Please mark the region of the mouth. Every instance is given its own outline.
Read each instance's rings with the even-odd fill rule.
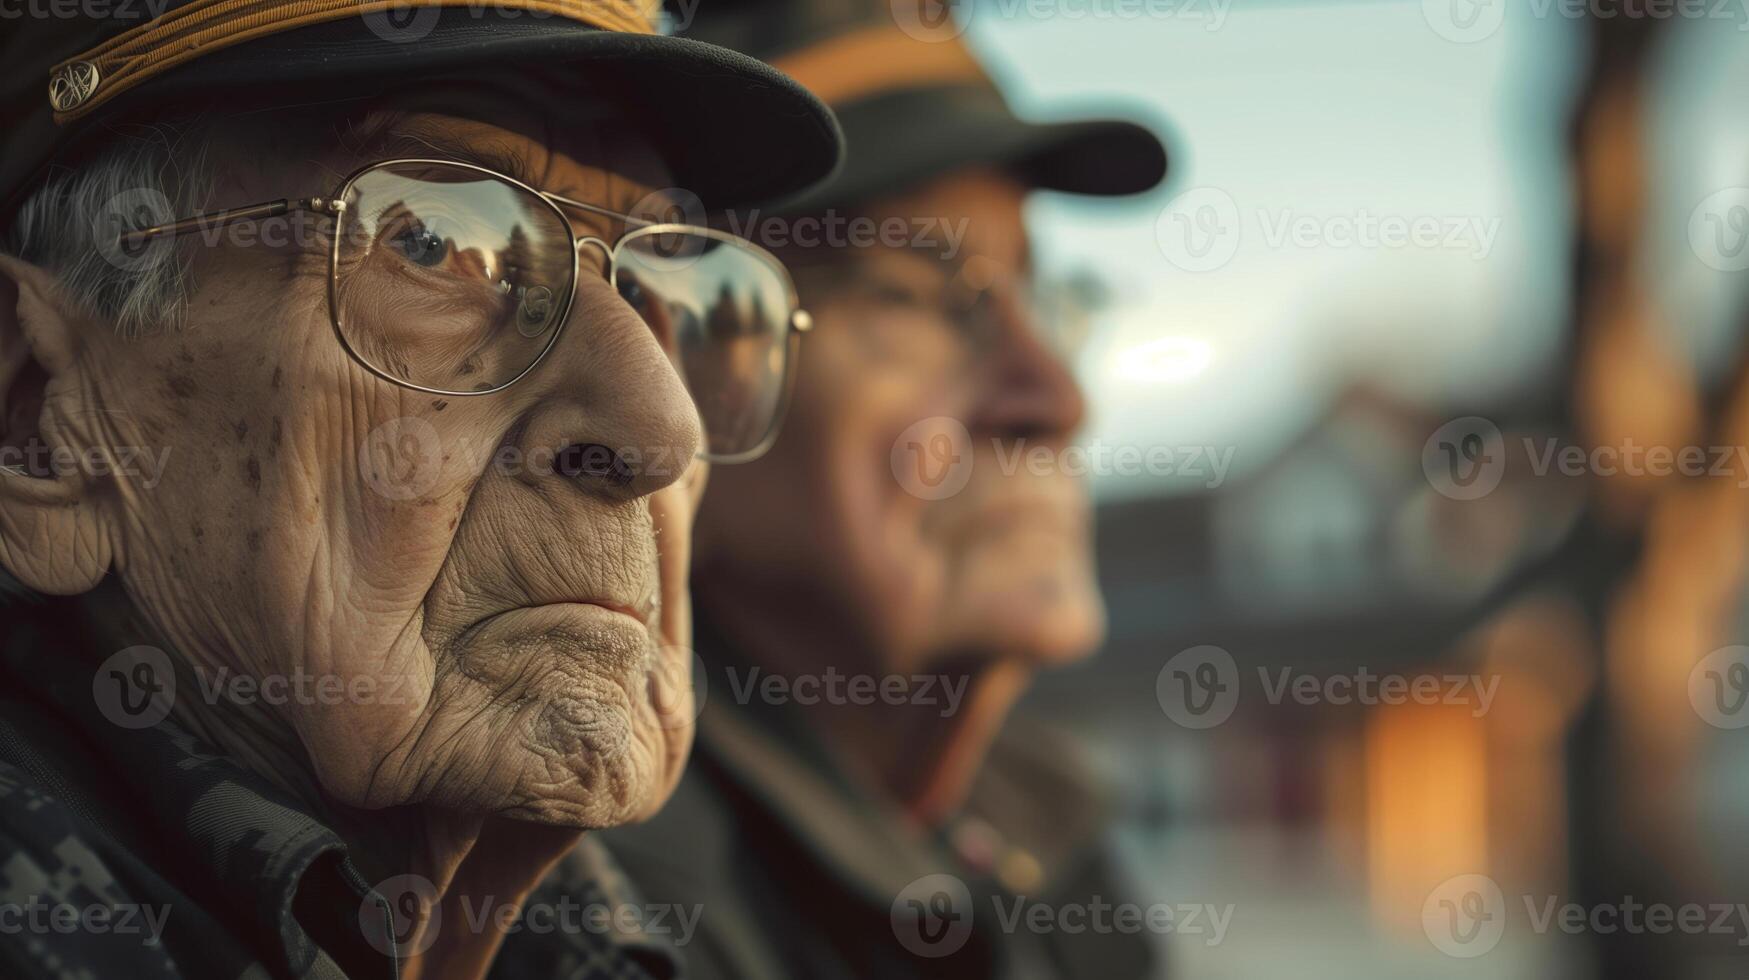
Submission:
[[[653,590],[644,597],[637,599],[618,597],[611,598],[581,594],[551,594],[531,596],[489,614],[473,624],[467,632],[476,636],[482,628],[496,621],[522,619],[531,614],[545,614],[542,619],[567,611],[573,614],[580,614],[602,626],[622,630],[635,626],[637,631],[648,634],[654,632],[659,610],[659,600]]]
[[[561,600],[550,605],[567,605],[590,606],[634,620],[641,626],[649,628],[654,621],[655,603],[653,598],[635,605],[630,603],[612,600],[588,598],[579,599]]]
[[[1002,537],[1022,531],[1046,532],[1061,536],[1084,535],[1088,528],[1086,509],[1060,497],[1040,494],[986,500],[951,523],[948,528],[949,536],[956,540],[967,541],[991,537]]]
[[[630,619],[643,629],[652,629],[657,620],[659,601],[653,589],[641,597],[591,595],[587,593],[563,593],[536,595],[515,607],[523,609],[571,608],[618,620]]]

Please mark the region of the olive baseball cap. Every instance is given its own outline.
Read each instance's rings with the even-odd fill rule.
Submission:
[[[821,97],[837,114],[847,140],[847,160],[834,178],[785,201],[782,210],[799,211],[854,203],[972,165],[995,164],[1012,171],[1033,187],[1089,195],[1128,195],[1157,187],[1167,174],[1167,151],[1156,126],[1112,116],[1036,123],[1017,116],[964,40],[965,22],[953,18],[953,0],[717,0],[699,5],[684,35],[749,53],[774,65]]]
[[[843,140],[830,110],[794,81],[751,57],[693,39],[660,35],[648,0],[70,0],[31,6],[0,32],[0,62],[8,66],[0,83],[0,220],[7,220],[55,159],[119,118],[202,104],[222,95],[229,105],[259,97],[264,107],[328,93],[368,96],[375,89],[467,69],[525,67],[576,79],[578,97],[625,106],[672,168],[676,180],[715,209],[746,205],[792,194],[829,175],[840,161]]]

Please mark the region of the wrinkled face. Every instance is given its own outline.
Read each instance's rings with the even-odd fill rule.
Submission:
[[[43,400],[44,437],[72,448],[141,446],[166,455],[161,472],[89,479],[68,495],[79,520],[13,519],[5,529],[7,566],[37,588],[76,592],[108,566],[117,572],[137,607],[204,682],[179,684],[179,698],[200,697],[239,674],[281,685],[279,697],[250,702],[296,734],[324,791],[346,805],[369,808],[415,803],[578,826],[608,826],[653,812],[674,786],[689,743],[691,718],[685,587],[686,539],[702,478],[697,415],[660,342],[605,281],[600,252],[585,249],[569,323],[550,355],[518,383],[496,394],[460,397],[426,395],[374,377],[340,347],[329,321],[327,240],[240,243],[228,236],[197,247],[187,328],[124,340],[102,323],[77,323]],[[486,164],[542,189],[625,212],[666,180],[650,148],[610,129],[565,128],[562,140],[529,138],[547,122],[489,105],[464,117],[403,104],[380,140],[393,157],[432,143],[423,154]],[[362,160],[354,152],[267,143],[258,166],[225,167],[210,197],[215,208],[328,192]],[[387,333],[442,325],[443,305],[388,295],[366,307]],[[408,268],[388,270],[404,294],[434,260],[425,242],[398,252]],[[612,241],[623,229],[614,221],[573,214],[578,233]],[[634,466],[605,466],[590,446],[638,450]],[[34,310],[41,330],[55,314]]]
[[[699,525],[699,600],[711,618],[732,621],[747,607],[755,616],[815,618],[815,638],[864,661],[855,668],[892,674],[963,667],[998,658],[1033,664],[1058,662],[1090,653],[1103,633],[1103,609],[1092,574],[1088,507],[1083,483],[1054,464],[1084,414],[1080,393],[1015,287],[1028,279],[1028,247],[1022,219],[1023,186],[991,171],[963,172],[864,210],[876,222],[935,220],[965,232],[959,253],[944,261],[941,235],[935,249],[847,249],[796,275],[817,327],[804,344],[791,412],[772,453],[758,463],[716,473]],[[984,282],[996,284],[970,307],[967,293]]]

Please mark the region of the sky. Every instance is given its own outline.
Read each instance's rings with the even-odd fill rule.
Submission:
[[[1436,7],[1470,0],[1286,4],[1244,0],[1081,0],[981,0],[968,15],[968,37],[1022,114],[1035,119],[1117,111],[1165,125],[1174,172],[1161,192],[1119,202],[1036,194],[1029,216],[1043,275],[1092,270],[1114,291],[1078,367],[1093,409],[1084,442],[1109,446],[1233,448],[1236,472],[1261,465],[1318,417],[1342,386],[1358,377],[1432,407],[1506,396],[1533,383],[1550,365],[1561,325],[1570,205],[1562,174],[1564,126],[1581,49],[1575,23],[1557,16],[1533,16],[1533,4],[1507,5],[1504,24],[1481,40],[1454,39]],[[1104,498],[1182,492],[1202,482],[1143,475],[1095,477],[1095,490]]]

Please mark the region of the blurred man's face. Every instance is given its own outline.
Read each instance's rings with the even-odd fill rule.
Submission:
[[[813,643],[812,661],[769,666],[814,673],[828,665],[876,673],[976,670],[996,659],[1043,665],[1089,654],[1103,635],[1103,609],[1092,571],[1088,504],[1083,484],[1057,464],[1085,409],[1080,391],[1026,308],[1029,253],[1022,217],[1025,187],[993,170],[958,173],[862,210],[878,223],[900,218],[908,228],[937,227],[934,247],[816,250],[796,274],[817,326],[802,345],[796,390],[785,429],[770,455],[756,464],[719,470],[701,513],[697,585],[706,616],[726,626],[786,619]],[[965,232],[957,255],[942,238],[941,223]]]

